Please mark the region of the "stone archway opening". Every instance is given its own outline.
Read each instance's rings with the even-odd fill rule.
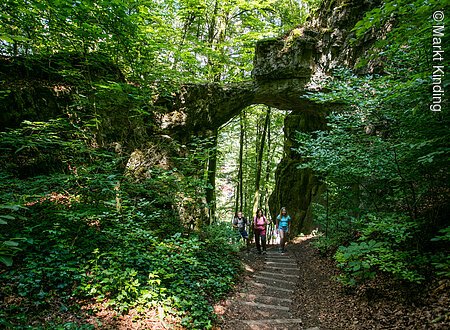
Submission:
[[[262,171],[260,179],[260,197],[259,208],[262,208],[270,219],[275,219],[281,207],[286,207],[293,218],[293,233],[307,233],[314,229],[311,203],[318,199],[323,189],[320,183],[311,171],[298,168],[301,161],[301,156],[295,149],[297,142],[296,137],[297,131],[310,132],[326,128],[324,110],[317,107],[316,111],[311,111],[313,107],[309,104],[308,111],[302,110],[282,110],[270,107],[271,111],[269,132],[265,142]],[[216,172],[216,218],[223,221],[229,221],[237,210],[241,210],[249,217],[253,216],[253,206],[256,182],[255,182],[258,159],[257,155],[261,140],[261,131],[265,115],[269,107],[263,103],[247,107],[242,110],[243,115],[235,116],[219,130],[217,144],[218,156]],[[239,188],[239,154],[241,141],[244,143],[244,151],[242,168],[243,172],[243,187]],[[239,189],[243,189],[243,199],[240,195]],[[244,138],[240,141],[240,136],[243,130]],[[240,125],[244,119],[243,127]]]

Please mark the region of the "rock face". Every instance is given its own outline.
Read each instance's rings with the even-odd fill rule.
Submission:
[[[74,81],[79,76],[89,76],[92,82],[101,79],[119,82],[125,82],[125,78],[120,70],[108,60],[96,54],[92,54],[88,62],[83,58],[75,54],[56,54],[44,58],[32,57],[25,58],[0,56],[0,130],[19,126],[23,120],[42,121],[57,117],[66,112],[67,108],[74,104],[74,85],[68,82],[67,76],[71,75]]]
[[[322,72],[327,72],[339,66],[344,66],[352,68],[357,65],[360,60],[364,58],[371,46],[380,34],[380,31],[374,31],[370,34],[368,34],[360,41],[354,41],[355,34],[351,31],[357,22],[363,17],[366,12],[376,7],[381,5],[382,1],[378,0],[325,0],[318,13],[306,24],[305,28],[318,32],[318,39],[316,44],[317,54],[315,61],[316,65]],[[375,63],[368,63],[362,70],[373,70]]]
[[[225,85],[209,84],[184,85],[171,101],[163,106],[169,110],[162,114],[156,119],[162,131],[185,142],[189,140],[191,134],[206,136],[224,124],[239,113],[244,108],[254,103],[255,91],[252,81],[247,83],[233,84]]]
[[[325,117],[328,112],[342,107],[338,104],[316,104],[300,97],[306,92],[315,92],[317,83],[338,66],[354,67],[373,43],[374,38],[369,36],[362,42],[351,46],[350,41],[355,34],[350,30],[363,17],[364,13],[377,5],[380,1],[350,0],[327,0],[318,14],[303,27],[292,30],[286,36],[258,43],[255,53],[253,76],[256,88],[255,101],[283,109],[293,110],[285,119],[285,155],[276,170],[276,185],[269,201],[270,210],[273,218],[282,206],[286,207],[293,219],[293,233],[310,232],[313,228],[313,220],[311,214],[311,203],[319,197],[324,188],[311,170],[298,169],[298,165],[302,162],[301,155],[291,149],[296,147],[295,131],[309,132],[326,129]]]
[[[308,132],[325,129],[325,114],[324,109],[318,106],[315,113],[308,112],[294,111],[286,116],[284,129],[285,139],[284,152],[285,156],[278,165],[275,175],[275,188],[269,200],[269,204],[272,218],[275,219],[281,207],[286,207],[292,219],[292,233],[309,232],[313,229],[313,219],[311,213],[311,203],[318,198],[324,187],[310,169],[300,169],[298,168],[302,161],[300,154],[292,149],[296,147],[295,140],[295,135],[297,131]]]

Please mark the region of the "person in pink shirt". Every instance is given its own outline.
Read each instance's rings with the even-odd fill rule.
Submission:
[[[256,245],[257,251],[258,249],[258,254],[262,254],[260,253],[266,254],[266,227],[268,223],[266,218],[263,213],[262,209],[258,209],[254,218],[253,225]],[[261,248],[262,246],[262,250],[261,252]]]

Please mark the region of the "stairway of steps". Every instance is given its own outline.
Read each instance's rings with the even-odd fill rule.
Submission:
[[[275,248],[269,248],[264,259],[264,267],[260,270],[254,273],[251,279],[247,284],[248,292],[241,292],[233,302],[233,304],[241,305],[251,309],[250,316],[240,317],[228,323],[226,329],[247,330],[245,329],[270,330],[319,330],[319,328],[303,328],[301,319],[294,318],[291,312],[292,299],[298,279],[299,267],[294,257],[289,252],[281,253]]]

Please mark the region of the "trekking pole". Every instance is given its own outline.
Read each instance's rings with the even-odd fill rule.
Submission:
[[[249,224],[248,228],[248,232],[247,247],[247,253],[251,252],[250,251],[250,244],[253,240],[253,226],[250,226]]]

